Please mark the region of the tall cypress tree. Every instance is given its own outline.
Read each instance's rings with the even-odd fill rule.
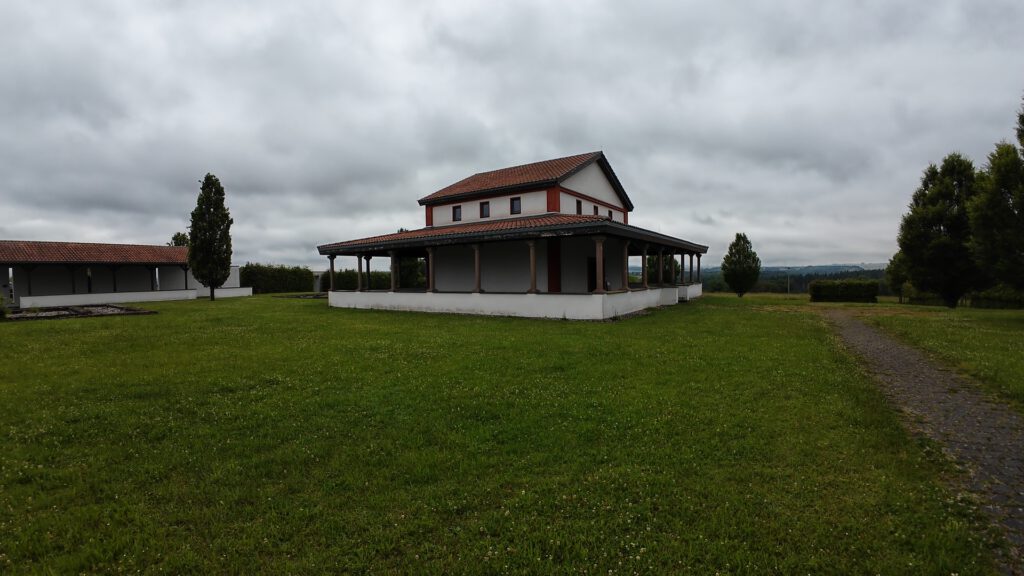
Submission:
[[[761,262],[750,241],[744,233],[737,233],[735,239],[730,245],[721,265],[722,277],[731,289],[740,297],[749,291],[757,282],[761,269]]]
[[[223,285],[230,273],[232,250],[230,230],[233,221],[225,204],[225,192],[218,178],[208,173],[203,180],[196,207],[191,213],[191,224],[189,228],[188,261],[194,276],[210,289],[210,299],[215,300],[215,289]]]

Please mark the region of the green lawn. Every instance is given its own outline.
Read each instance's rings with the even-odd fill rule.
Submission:
[[[620,322],[600,323],[503,319],[328,309],[324,301],[259,298],[155,304],[156,316],[0,323],[0,572],[106,572],[131,571],[266,573],[370,572],[375,573],[865,573],[991,573],[992,547],[963,504],[939,484],[948,469],[929,446],[908,438],[874,386],[837,345],[823,321],[808,308],[715,296]]]
[[[901,306],[898,313],[891,310],[880,314],[872,314],[868,318],[871,322],[905,341],[929,352],[943,362],[975,378],[1001,398],[1008,399],[1017,409],[1024,409],[1024,310],[996,310],[961,308],[953,310],[938,307]]]

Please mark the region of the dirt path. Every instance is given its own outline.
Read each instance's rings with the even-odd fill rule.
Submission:
[[[1008,407],[993,400],[974,383],[934,363],[921,352],[894,339],[842,310],[828,310],[824,313],[848,348],[863,359],[870,372],[877,378],[889,400],[902,410],[908,427],[941,444],[945,452],[965,470],[965,488],[978,497],[985,512],[1004,530],[1011,547],[1006,567],[1008,573],[1024,575],[1024,418]]]

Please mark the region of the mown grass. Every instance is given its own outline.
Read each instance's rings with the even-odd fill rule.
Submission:
[[[262,298],[153,304],[159,315],[0,324],[0,571],[105,572],[132,571],[264,573],[372,572],[379,573],[991,573],[991,547],[968,510],[939,481],[947,468],[926,446],[907,437],[874,386],[835,342],[823,321],[811,311],[716,296],[611,324],[326,309],[325,302]]]
[[[934,355],[941,361],[978,380],[999,397],[1007,400],[1019,410],[1024,411],[1024,310],[1001,310],[958,308],[953,310],[938,307],[902,306],[897,311],[891,310],[868,315],[869,321],[897,337]]]

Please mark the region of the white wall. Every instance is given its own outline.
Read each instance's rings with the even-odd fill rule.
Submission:
[[[679,301],[687,301],[702,297],[702,283],[696,283],[679,287]]]
[[[161,290],[180,290],[185,289],[185,271],[179,266],[163,266],[158,268],[159,282],[159,286]],[[190,283],[189,288],[194,288],[199,284],[195,283]]]
[[[236,288],[240,286],[239,266],[231,266],[228,278],[227,279],[222,286],[222,288]],[[206,285],[197,280],[192,274],[191,268],[189,270],[188,288],[198,288]]]
[[[19,304],[21,308],[39,308],[59,306],[75,306],[124,303],[178,300],[191,300],[196,298],[196,290],[175,290],[173,291],[157,291],[78,294],[73,295],[69,294],[48,296],[21,296]]]
[[[588,283],[588,269],[587,265],[588,259],[595,256],[595,245],[592,239],[588,237],[574,236],[561,239],[561,290],[563,294],[581,293],[587,293]]]
[[[152,289],[153,285],[151,281],[150,270],[143,266],[125,266],[117,268],[117,290],[120,292],[135,292],[148,291]]]
[[[594,215],[593,209],[596,206],[598,210],[598,215],[607,217],[608,212],[610,209],[604,206],[598,205],[588,200],[578,198],[566,192],[560,192],[560,213],[577,215],[576,206],[577,199],[582,203],[582,215]],[[621,209],[619,210],[612,210],[612,219],[617,222],[625,222],[625,211]]]
[[[414,311],[544,318],[560,318],[582,320],[601,320],[659,305],[663,301],[670,301],[674,304],[677,293],[674,288],[607,294],[474,294],[359,292],[330,292],[329,297],[330,307]]]
[[[597,199],[622,209],[624,207],[621,200],[596,162],[562,182],[562,186],[575,191]]]
[[[452,221],[452,206],[462,205],[462,219],[459,223],[486,221],[530,215],[543,214],[547,212],[547,191],[541,190],[505,195],[479,200],[472,200],[436,206],[432,206],[433,214],[433,226],[442,226],[457,223]],[[521,214],[510,215],[510,200],[513,196],[521,198]],[[490,202],[490,217],[481,219],[479,215],[479,206],[480,202]]]
[[[471,247],[467,245],[457,245],[455,246],[444,246],[436,248],[433,265],[435,266],[435,290],[447,292],[470,292],[474,289],[475,274],[474,253]]]
[[[485,243],[480,245],[481,251],[481,289],[486,292],[505,292],[520,293],[528,291],[530,286],[530,271],[529,246],[525,241],[512,242]]]

